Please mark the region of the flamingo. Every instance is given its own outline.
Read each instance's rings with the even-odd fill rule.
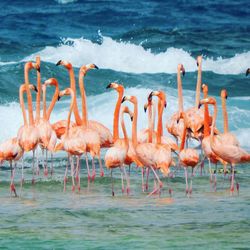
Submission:
[[[231,139],[227,140],[228,137],[225,137],[217,136],[218,139],[215,139],[214,133],[215,123],[217,115],[217,103],[214,97],[209,97],[200,101],[200,105],[202,105],[206,103],[214,106],[214,113],[212,119],[212,128],[210,134],[210,142],[211,148],[214,153],[225,161],[231,164],[232,172],[230,191],[231,195],[234,191],[234,179],[235,171],[234,171],[236,163],[242,163],[249,162],[250,160],[250,154],[243,150],[239,145],[235,145]],[[239,191],[239,185],[237,182],[236,185],[237,191]]]
[[[182,64],[178,64],[177,69],[177,76],[178,94],[178,112],[174,113],[170,120],[170,123],[167,123],[166,127],[167,127],[168,132],[173,135],[176,139],[178,145],[178,139],[180,139],[181,138],[183,133],[184,125],[183,119],[178,119],[180,115],[181,112],[183,112],[183,102],[182,87],[182,83],[181,72],[182,74],[183,78],[185,74],[185,70],[183,65]],[[180,120],[179,121],[179,122],[176,121]]]
[[[197,59],[198,72],[196,90],[196,95],[195,106],[185,111],[186,115],[186,122],[187,128],[189,133],[188,136],[198,140],[201,140],[203,136],[203,131],[204,123],[203,125],[204,117],[204,111],[198,108],[199,107],[200,93],[201,86],[202,80],[201,81],[202,73],[202,56],[198,56]]]
[[[219,161],[224,165],[224,168],[225,170],[226,162],[216,155],[212,150],[210,144],[210,134],[209,115],[208,105],[206,102],[204,105],[204,136],[202,140],[202,148],[205,155],[205,157],[207,157],[209,164],[210,180],[210,184],[213,180],[213,179],[211,167],[211,162],[217,165],[218,160]],[[204,99],[207,98],[208,94],[208,86],[205,84],[203,84],[202,87]],[[214,184],[214,188],[216,191],[216,176],[215,174]]]
[[[107,168],[111,170],[112,192],[112,196],[114,196],[114,189],[113,185],[112,172],[114,168],[120,167],[122,178],[122,192],[124,192],[123,179],[123,174],[125,174],[125,177],[127,182],[127,186],[126,190],[128,195],[130,191],[129,182],[129,178],[126,172],[126,170],[124,166],[125,160],[126,160],[129,147],[129,140],[127,134],[126,129],[123,118],[123,113],[125,112],[129,112],[129,111],[128,107],[124,106],[122,110],[121,117],[122,117],[121,124],[124,136],[123,140],[119,138],[119,134],[115,141],[114,140],[114,145],[108,149],[105,155],[105,164]],[[118,119],[114,117],[114,121]]]
[[[20,146],[24,151],[25,152],[33,151],[33,161],[32,165],[33,173],[32,183],[34,183],[34,153],[36,148],[39,141],[39,133],[37,128],[35,125],[33,115],[32,102],[32,98],[29,86],[29,79],[28,75],[29,71],[33,68],[37,70],[38,71],[40,71],[40,66],[31,62],[27,62],[24,68],[25,82],[27,97],[28,105],[29,121],[29,125],[26,118],[26,121],[24,118],[24,125],[19,128],[17,138],[18,142]],[[23,93],[21,90],[22,88],[21,86],[19,90],[20,103],[21,109],[24,110]],[[23,180],[23,173],[22,175],[22,182]]]
[[[192,191],[192,182],[193,170],[197,165],[199,162],[199,156],[198,151],[192,148],[184,148],[185,144],[187,130],[186,128],[187,124],[186,119],[186,114],[183,112],[181,112],[180,115],[180,119],[183,119],[184,123],[184,128],[181,142],[180,149],[179,158],[180,166],[181,164],[184,168],[185,173],[186,189],[186,195],[188,195],[188,193],[191,197]],[[191,167],[192,169],[191,179],[190,183],[190,187],[189,188],[188,181],[188,167]]]
[[[75,189],[74,172],[74,164],[72,155],[77,157],[77,163],[76,168],[77,174],[80,174],[80,158],[82,154],[86,154],[87,150],[84,135],[84,133],[80,126],[72,127],[70,127],[70,121],[71,113],[72,113],[75,102],[75,96],[74,91],[70,88],[66,88],[66,89],[59,92],[59,98],[65,95],[71,95],[71,100],[70,109],[68,114],[66,130],[64,134],[61,139],[61,144],[64,150],[69,154],[70,158],[71,167],[72,185],[72,191],[76,190]],[[67,167],[66,168],[64,179],[64,191],[65,189],[66,181]],[[80,178],[78,179],[77,177],[78,189],[80,192]]]
[[[122,100],[122,102],[127,101],[131,102],[134,106],[132,130],[132,141],[137,157],[141,164],[142,165],[149,168],[153,171],[154,175],[158,182],[158,188],[154,190],[151,194],[155,193],[155,192],[159,191],[159,194],[162,187],[162,183],[159,178],[155,170],[160,168],[164,175],[169,173],[168,167],[168,163],[166,164],[162,161],[161,156],[165,157],[169,155],[169,152],[171,153],[170,149],[168,147],[155,144],[151,143],[144,143],[138,144],[137,137],[137,125],[138,107],[137,98],[134,96],[124,96]],[[160,143],[161,137],[161,131],[162,123],[160,123],[161,114],[160,116],[159,114],[158,123],[158,131],[157,129],[158,136],[158,140]],[[152,95],[159,95],[159,92],[154,92],[156,93],[152,93]]]
[[[43,94],[43,115],[42,119],[40,119],[38,124],[37,126],[39,130],[40,141],[40,145],[42,149],[42,151],[46,150],[46,166],[44,166],[44,162],[43,160],[44,173],[46,177],[48,175],[47,162],[47,150],[51,151],[51,155],[54,152],[56,144],[57,138],[56,133],[52,127],[52,126],[49,121],[51,113],[53,109],[58,98],[59,90],[58,82],[55,78],[51,78],[47,80],[43,84],[42,88]],[[46,89],[48,85],[55,86],[55,91],[52,100],[48,109],[48,111],[46,107]],[[52,169],[51,167],[51,171],[53,171]]]
[[[16,189],[14,184],[14,180],[16,165],[17,161],[22,157],[24,152],[22,148],[20,146],[18,142],[17,137],[15,137],[7,140],[0,144],[0,162],[4,161],[9,161],[11,170],[11,178],[10,189],[11,193],[14,192],[15,196],[17,196]],[[23,116],[25,123],[27,123],[27,119],[25,109],[23,105],[22,108]],[[20,88],[20,92],[22,93],[26,91],[26,87],[24,83]],[[32,91],[33,90],[37,91],[36,86],[31,84],[30,83],[29,87]],[[12,168],[12,162],[14,161],[15,166],[14,167],[14,171]]]
[[[102,148],[106,147],[110,147],[113,142],[112,137],[112,135],[109,129],[99,122],[91,120],[88,120],[87,102],[86,97],[85,89],[84,84],[84,78],[89,70],[94,69],[98,69],[98,67],[94,64],[88,64],[82,66],[79,71],[79,85],[81,93],[82,99],[82,119],[84,119],[89,122],[87,122],[88,128],[92,129],[98,132],[99,135],[101,140],[101,146]]]

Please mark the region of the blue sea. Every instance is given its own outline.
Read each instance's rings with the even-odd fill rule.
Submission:
[[[162,89],[166,92],[168,105],[164,113],[164,125],[177,109],[177,87],[176,78],[177,64],[182,63],[187,71],[183,81],[184,107],[188,108],[194,105],[197,74],[196,57],[203,54],[203,67],[202,81],[209,86],[209,94],[217,99],[219,111],[216,126],[223,131],[220,96],[221,89],[225,88],[228,93],[227,105],[230,129],[239,139],[241,147],[250,152],[250,87],[250,76],[246,77],[245,72],[250,66],[250,2],[245,0],[233,1],[226,0],[212,1],[179,0],[175,1],[144,1],[120,0],[94,1],[54,0],[35,1],[1,0],[0,9],[0,142],[15,136],[23,121],[19,104],[18,93],[19,87],[24,81],[24,65],[27,60],[35,61],[36,54],[41,56],[41,76],[43,81],[51,77],[57,77],[61,90],[69,86],[68,72],[64,68],[55,66],[58,60],[68,60],[73,64],[76,77],[82,64],[95,63],[99,68],[88,73],[85,79],[89,114],[89,118],[101,122],[112,130],[113,112],[117,96],[116,92],[105,89],[110,82],[116,81],[124,85],[126,94],[138,96],[139,111],[138,130],[147,126],[147,117],[143,111],[143,106],[150,91]],[[132,166],[131,175],[131,196],[121,194],[119,169],[116,172],[115,184],[116,196],[111,197],[111,186],[109,173],[106,169],[104,178],[97,177],[94,183],[87,184],[85,165],[82,161],[83,176],[81,193],[72,194],[69,182],[66,193],[63,192],[63,173],[65,168],[66,153],[57,153],[54,160],[55,174],[51,177],[38,176],[35,185],[31,185],[31,154],[25,155],[25,182],[21,191],[19,183],[21,169],[17,170],[16,183],[18,198],[10,197],[9,186],[10,170],[7,162],[0,168],[0,249],[196,249],[249,249],[250,211],[250,165],[239,165],[237,177],[240,184],[240,193],[231,197],[228,190],[229,186],[228,178],[218,174],[218,185],[217,192],[211,191],[206,162],[205,166],[206,174],[202,176],[196,175],[193,182],[194,189],[192,198],[184,197],[185,182],[182,171],[169,181],[174,191],[173,197],[169,197],[168,189],[164,188],[161,197],[155,196],[149,198],[141,192],[140,171]],[[67,118],[70,100],[64,97],[55,107],[51,117],[51,122]],[[36,73],[31,71],[30,81],[36,84]],[[53,88],[47,90],[49,100],[53,94]],[[127,128],[130,135],[131,125],[127,119]],[[163,185],[167,188],[167,179]],[[102,158],[106,155],[103,149]],[[153,179],[149,184],[153,187]]]

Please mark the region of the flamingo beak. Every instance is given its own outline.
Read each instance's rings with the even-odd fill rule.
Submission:
[[[250,68],[249,67],[246,71],[246,76],[248,76],[250,72]]]
[[[59,94],[57,100],[58,98],[58,102],[59,101],[61,97]]]
[[[202,105],[201,102],[200,104],[199,102],[198,109],[200,109]]]
[[[93,65],[95,69],[99,69],[99,67],[97,65],[93,64]]]
[[[182,74],[184,78],[185,75],[185,70],[182,70]]]
[[[167,102],[164,102],[164,106],[166,109],[167,105]]]
[[[106,88],[107,89],[112,87],[112,84],[111,83],[107,85]]]
[[[122,103],[126,101],[126,96],[124,96],[121,102]]]
[[[62,60],[59,60],[56,64],[56,66],[61,65]]]
[[[39,67],[38,65],[37,70],[40,74],[40,66]]]
[[[37,85],[33,85],[35,93],[36,92],[38,92],[38,90],[36,86]]]
[[[145,104],[144,109],[145,114],[147,110],[147,106]]]
[[[133,121],[133,116],[130,117],[131,121]]]
[[[149,98],[152,99],[153,94],[153,90],[149,95]]]

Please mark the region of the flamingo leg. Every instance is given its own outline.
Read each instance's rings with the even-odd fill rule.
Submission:
[[[146,190],[147,192],[149,187],[148,183],[149,179],[149,174],[150,170],[148,167],[146,170]]]
[[[32,184],[34,185],[35,184],[34,173],[34,161],[35,153],[33,149],[32,153],[33,152],[32,166]]]
[[[92,181],[94,182],[96,174],[95,165],[94,160],[95,160],[93,156],[92,161]]]
[[[163,185],[159,178],[159,177],[151,165],[150,168],[153,172],[155,177],[158,182],[159,188],[158,186],[158,190],[157,188],[151,192],[148,196],[150,196],[158,191],[159,191],[159,195],[160,197],[161,189]]]
[[[126,191],[128,196],[130,193],[130,182],[129,175],[127,175],[126,169],[124,165],[123,168],[126,180],[127,184]]]
[[[14,170],[12,166],[12,161],[10,161],[11,176],[11,180],[10,187],[11,195],[13,191],[15,195],[16,198],[17,196],[16,189],[14,183],[14,178],[16,166],[16,162],[15,165]]]
[[[235,173],[234,164],[231,165],[232,171],[231,184],[230,191],[232,195],[234,191],[234,178],[235,174],[234,171]]]
[[[51,173],[50,173],[52,177],[54,171],[53,166],[53,153],[51,151]]]
[[[192,181],[194,174],[194,168],[192,168],[191,178],[190,182],[190,186],[189,190],[190,198],[192,194]]]
[[[24,183],[24,160],[22,155],[22,164],[21,177],[21,186],[22,188],[22,184]]]
[[[80,193],[80,156],[77,156],[77,165],[78,179],[78,190]]]
[[[38,157],[39,159],[38,154],[38,147],[36,150],[36,175],[39,175],[39,160]]]
[[[214,190],[216,193],[217,179],[217,162],[216,165],[214,175]]]
[[[85,156],[86,164],[88,175],[88,182],[89,182],[91,178],[90,173],[90,171],[88,161],[88,157],[86,152]]]
[[[210,191],[212,191],[212,187],[213,177],[211,166],[211,162],[209,157],[208,159],[209,167],[210,181]]]
[[[142,173],[141,171],[142,183],[142,192],[146,191],[144,189],[144,168],[142,167],[141,169]]]
[[[44,176],[46,176],[47,178],[48,174],[48,151],[49,150],[45,149],[45,153],[46,159],[44,169]]]
[[[67,176],[69,163],[70,159],[69,157],[70,157],[68,154],[68,159],[65,170],[64,181],[64,193],[66,190]]]
[[[122,167],[120,167],[121,175],[121,179],[122,189],[122,193],[124,193],[124,189],[125,191],[124,186],[123,174]]]
[[[104,176],[104,172],[102,164],[101,156],[99,154],[98,158],[100,167],[100,176],[103,177]]]
[[[72,192],[76,191],[75,190],[75,186],[74,173],[74,163],[72,155],[71,157],[71,169],[72,183]]]
[[[187,169],[188,168],[184,167],[185,174],[186,188],[186,196],[187,196],[189,192],[188,181],[188,176]]]
[[[112,192],[112,196],[116,195],[114,193],[114,183],[112,173],[113,170],[111,168],[111,178]]]

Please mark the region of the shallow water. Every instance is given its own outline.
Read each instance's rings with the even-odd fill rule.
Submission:
[[[131,168],[131,192],[129,196],[122,194],[119,169],[115,170],[115,197],[111,196],[111,181],[107,169],[104,178],[97,176],[94,183],[87,181],[85,168],[82,172],[81,191],[72,193],[70,178],[68,180],[66,192],[63,192],[63,164],[57,161],[54,175],[47,178],[43,177],[41,168],[41,176],[37,177],[35,185],[31,185],[31,172],[29,168],[25,169],[25,182],[21,190],[18,181],[20,177],[18,168],[16,179],[16,186],[19,197],[10,197],[9,184],[6,180],[9,173],[8,169],[1,171],[0,198],[1,207],[0,212],[0,229],[1,249],[32,249],[36,248],[51,249],[73,249],[77,248],[98,249],[108,249],[112,248],[129,249],[136,247],[142,249],[157,249],[161,248],[180,249],[200,249],[206,247],[210,249],[247,249],[249,245],[250,216],[249,212],[250,198],[249,180],[250,170],[245,166],[238,167],[237,180],[240,184],[240,193],[235,192],[233,196],[230,195],[228,175],[225,180],[221,174],[217,174],[217,192],[210,187],[207,171],[207,165],[205,165],[206,173],[201,176],[198,169],[193,179],[193,193],[191,198],[185,197],[185,182],[182,171],[178,171],[175,177],[168,180],[163,180],[163,189],[160,195],[153,195],[149,197],[141,191],[140,169]],[[169,184],[173,190],[173,194],[171,198],[168,191]],[[153,189],[153,181],[151,177],[148,188]]]

